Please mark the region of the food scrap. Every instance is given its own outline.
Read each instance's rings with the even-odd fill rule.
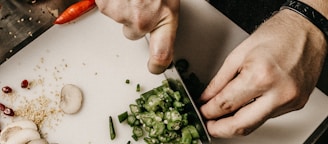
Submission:
[[[130,80],[128,79],[126,79],[125,82],[126,84],[130,84]]]
[[[136,89],[137,92],[140,92],[141,91],[141,87],[140,84],[137,84]]]
[[[112,116],[109,116],[109,127],[110,139],[113,140],[115,139],[116,135],[116,134],[113,121]]]

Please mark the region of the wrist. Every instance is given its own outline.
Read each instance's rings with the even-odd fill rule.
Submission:
[[[327,39],[328,41],[328,19],[323,15],[311,6],[310,5],[298,0],[287,0],[287,2],[282,5],[280,9],[281,10],[287,9],[292,11],[304,17],[319,29],[320,29]],[[317,2],[313,4],[318,4],[319,2],[318,0]],[[324,11],[326,11],[325,9]]]
[[[327,20],[328,18],[328,1],[326,0],[298,0],[310,6],[316,10],[320,13],[325,17],[326,17]]]
[[[324,35],[319,28],[318,28],[307,19],[303,17],[303,16],[288,9],[283,9],[278,12],[265,22],[257,29],[261,31],[260,33],[255,32],[257,36],[270,41],[274,41],[276,40],[280,42],[280,44],[287,44],[292,45],[298,47],[306,47],[310,49],[308,50],[316,51],[324,55],[326,54],[327,42]],[[291,49],[293,47],[289,47],[289,48],[284,50],[290,50],[295,52],[295,50]]]
[[[307,30],[310,35],[310,39],[314,36],[323,36],[328,40],[328,20],[326,16],[325,15],[327,11],[328,13],[328,9],[322,9],[328,5],[327,1],[324,2],[320,0],[315,1],[301,0],[287,0],[287,2],[282,5],[280,9],[280,13],[287,13],[286,16],[285,20],[287,21],[292,20],[293,26],[302,25],[301,29],[297,31]],[[296,15],[292,17],[287,17],[291,15]],[[317,10],[318,9],[322,10],[321,12]],[[318,33],[317,30],[321,30]],[[325,46],[327,42],[327,41],[325,41]],[[312,31],[312,35],[311,37],[311,33]]]

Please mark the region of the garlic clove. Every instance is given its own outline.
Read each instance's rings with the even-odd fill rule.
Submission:
[[[11,137],[17,133],[18,131],[22,130],[22,128],[18,126],[11,126],[13,127],[6,128],[5,131],[2,131],[1,134],[0,140],[0,144],[6,144],[6,143],[10,137]]]
[[[21,130],[26,128],[28,129],[32,129],[36,131],[37,131],[37,127],[35,123],[33,121],[29,120],[19,120],[21,121],[16,121],[9,124],[1,131],[0,136],[0,143],[4,143],[5,142],[13,135],[15,135],[15,133]]]
[[[83,95],[81,89],[76,86],[72,84],[67,84],[62,88],[61,93],[60,108],[62,109],[64,113],[68,114],[72,114],[76,113],[81,109],[83,100]]]
[[[33,129],[25,128],[27,129],[23,129],[16,132],[10,137],[8,139],[6,142],[6,144],[25,144],[33,140],[39,139],[41,138],[39,132]]]
[[[6,129],[13,127],[17,127],[16,126],[23,128],[21,129],[28,128],[37,130],[37,126],[36,125],[33,121],[29,120],[25,119],[27,120],[21,120],[10,123],[2,130],[3,132],[7,130]]]

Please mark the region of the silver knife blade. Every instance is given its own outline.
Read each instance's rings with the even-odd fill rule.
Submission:
[[[189,114],[191,114],[193,120],[191,123],[195,126],[198,131],[200,135],[200,139],[203,144],[210,144],[211,142],[211,138],[208,133],[207,129],[201,116],[196,105],[195,104],[184,83],[177,70],[173,64],[172,66],[167,69],[164,73],[165,78],[169,80],[174,80],[180,82],[186,95],[187,95],[191,103],[190,102],[192,108]]]

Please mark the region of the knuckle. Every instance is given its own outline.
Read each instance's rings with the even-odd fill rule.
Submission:
[[[211,117],[211,113],[207,110],[206,106],[201,106],[200,111],[202,114],[206,119],[210,119]]]
[[[232,112],[233,110],[234,112],[234,103],[229,100],[223,98],[215,97],[214,99],[217,104],[218,104],[220,109],[225,112],[228,113]]]
[[[296,85],[289,85],[288,88],[288,90],[285,90],[281,97],[278,99],[280,100],[282,104],[280,105],[284,106],[284,105],[288,107],[286,108],[291,110],[291,111],[295,110],[299,110],[303,108],[306,104],[309,98],[309,94],[304,94],[298,89]]]
[[[260,88],[265,88],[269,87],[274,83],[275,79],[276,79],[275,74],[272,69],[268,66],[263,65],[263,66],[258,67],[257,72],[255,73],[253,73],[252,77],[251,75],[253,83],[255,87]]]
[[[308,99],[306,96],[295,96],[291,98],[294,98],[290,100],[292,104],[292,108],[295,110],[299,110],[303,108],[304,108],[305,105]]]
[[[100,3],[99,1],[99,4],[97,6],[99,11],[103,14],[109,17],[115,21],[119,23],[127,23],[127,19],[123,16],[123,14],[122,10],[121,10],[116,7],[111,4],[113,3],[107,4],[110,2],[104,3]]]
[[[141,33],[136,31],[132,28],[129,28],[131,27],[125,25],[123,28],[123,33],[125,37],[131,40],[137,40],[141,38],[145,35],[145,33]]]
[[[295,110],[301,110],[303,107],[304,109],[305,103],[299,103],[295,106]]]
[[[151,23],[152,22],[144,18],[145,17],[141,15],[137,15],[135,19],[132,21],[134,21],[135,29],[137,29],[137,30],[142,32],[146,32],[150,31],[151,27],[152,29]]]
[[[238,128],[234,130],[233,135],[238,136],[246,136],[250,134],[253,130],[249,128],[247,128],[241,127],[243,128]]]

